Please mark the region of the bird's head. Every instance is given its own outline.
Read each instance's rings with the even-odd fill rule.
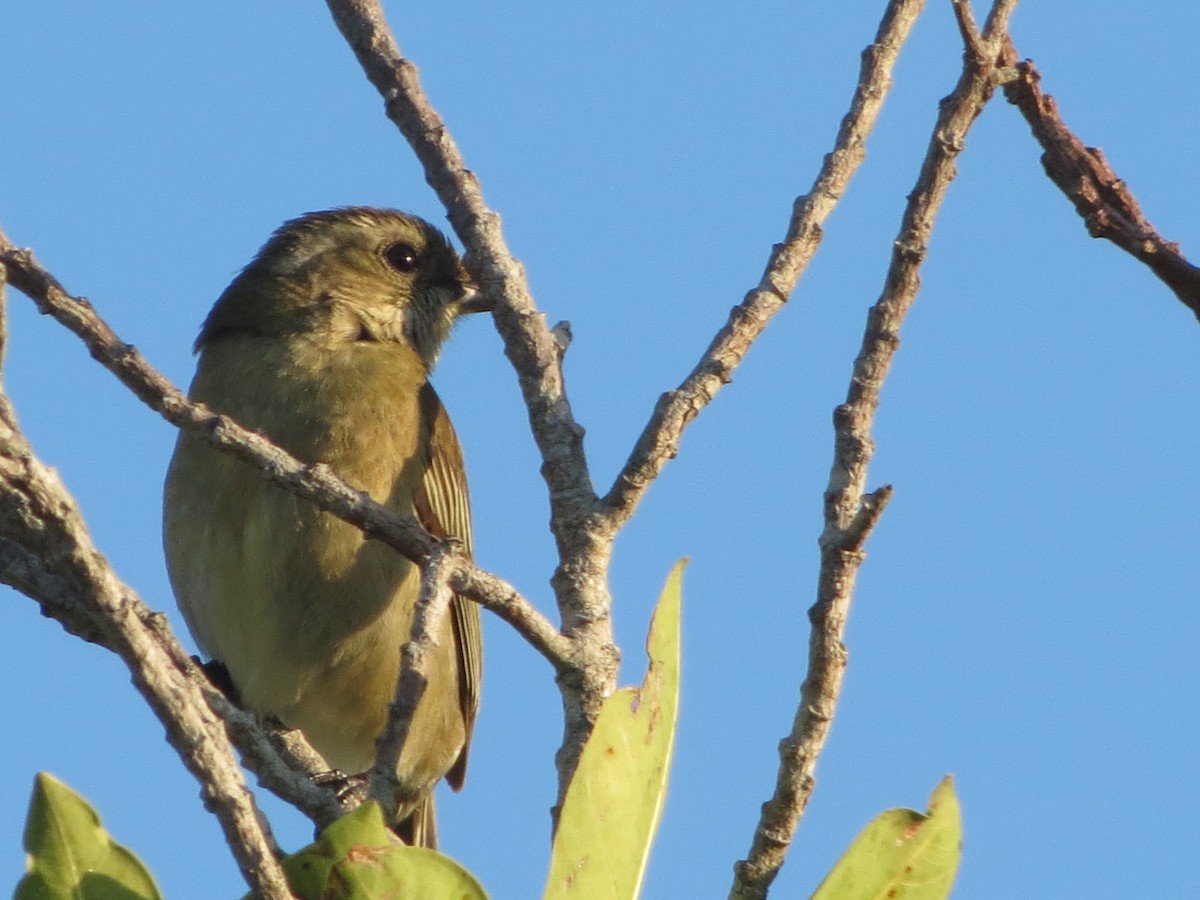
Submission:
[[[395,210],[349,207],[307,214],[282,225],[216,302],[197,339],[197,350],[235,332],[284,337],[311,333],[336,340],[407,343],[431,369],[456,319],[462,314],[482,310],[478,292],[446,237],[427,221]]]

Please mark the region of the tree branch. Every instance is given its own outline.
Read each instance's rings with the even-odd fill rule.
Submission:
[[[519,381],[534,437],[542,457],[542,473],[549,489],[551,524],[560,560],[552,582],[562,621],[562,631],[571,641],[572,666],[560,668],[559,686],[564,708],[564,739],[556,757],[560,803],[603,701],[615,687],[620,654],[613,642],[608,571],[614,534],[600,515],[583,448],[583,429],[574,419],[567,397],[560,364],[563,348],[532,300],[521,265],[511,255],[504,240],[499,216],[486,205],[478,180],[467,167],[446,126],[423,93],[415,65],[403,56],[377,0],[326,0],[334,20],[373,85],[384,98],[387,115],[395,123],[424,167],[426,178],[446,208],[453,228],[468,250],[466,264],[495,305],[493,317]]]
[[[160,655],[172,659],[178,670],[204,698],[211,709],[223,720],[230,740],[237,749],[243,765],[255,774],[260,784],[300,810],[322,829],[345,812],[336,794],[311,782],[311,776],[328,771],[328,764],[303,741],[298,732],[265,730],[256,716],[234,705],[192,662],[170,632],[163,617],[139,602],[133,609],[146,632],[159,642]],[[38,556],[11,540],[0,537],[0,581],[38,602],[45,616],[59,622],[67,631],[120,655],[120,651],[100,624],[103,614],[88,610],[88,602],[65,578],[47,570]]]
[[[342,796],[327,786],[319,783],[319,776],[329,774],[329,765],[307,742],[298,731],[277,727],[265,727],[257,716],[235,705],[224,693],[212,686],[202,672],[197,672],[206,701],[225,722],[231,739],[237,748],[244,766],[255,774],[257,782],[309,818],[321,831],[358,803]]]
[[[385,729],[377,742],[377,752],[370,780],[370,796],[382,805],[389,819],[394,817],[398,800],[416,798],[400,798],[399,793],[400,785],[396,773],[400,756],[410,733],[411,724],[429,681],[432,650],[436,644],[436,637],[454,596],[448,582],[450,563],[453,551],[449,543],[438,543],[421,569],[421,584],[408,640],[400,648],[400,667],[393,700],[389,707]]]
[[[386,112],[412,148],[425,171],[427,180],[445,207],[452,226],[468,250],[467,265],[487,295],[496,301],[495,321],[520,382],[535,437],[543,457],[545,475],[556,516],[565,526],[586,514],[596,499],[588,474],[582,442],[583,431],[572,415],[558,364],[561,348],[532,300],[521,264],[513,258],[503,237],[499,216],[486,205],[478,179],[468,168],[449,131],[423,91],[416,66],[403,55],[379,3],[374,0],[326,0],[333,18],[366,74],[385,101]],[[569,547],[578,541],[573,532],[555,533]]]
[[[147,624],[152,616],[135,593],[120,581],[94,546],[75,504],[53,470],[40,463],[21,432],[7,397],[0,394],[0,538],[6,559],[0,578],[18,590],[31,592],[46,613],[54,610],[53,597],[71,597],[67,627],[87,634],[116,652],[130,669],[133,682],[165,727],[167,739],[201,785],[205,804],[217,818],[248,885],[265,898],[292,898],[276,858],[279,852],[265,820],[260,815],[241,774],[222,721],[212,713],[187,672],[191,662],[178,644],[165,648],[155,629]]]
[[[254,772],[259,784],[295,806],[320,828],[327,826],[344,812],[335,793],[313,784],[309,777],[329,770],[328,766],[296,732],[265,730],[256,716],[236,706],[187,658],[160,614],[152,612],[143,604],[134,608],[143,627],[155,635],[164,654],[175,660],[180,670],[203,695],[207,703],[223,720],[245,767]],[[0,537],[0,581],[38,602],[44,616],[59,622],[69,633],[118,653],[117,649],[100,624],[97,614],[68,579],[48,571],[37,556],[12,540]]]
[[[821,559],[817,601],[808,614],[812,624],[808,669],[791,733],[780,743],[780,763],[774,795],[764,804],[748,857],[737,864],[730,898],[764,898],[781,865],[814,787],[816,762],[826,741],[839,697],[847,658],[843,638],[858,569],[865,558],[863,543],[877,522],[892,491],[887,487],[865,494],[866,473],[873,450],[871,432],[882,386],[899,343],[899,329],[919,290],[918,270],[925,256],[934,220],[955,171],[955,159],[964,147],[969,128],[991,96],[995,82],[1000,39],[1016,0],[996,0],[983,35],[977,38],[966,0],[954,0],[967,45],[962,73],[953,93],[943,101],[919,177],[907,204],[880,300],[870,310],[860,352],[855,362],[846,402],[835,410],[835,453],[824,503],[825,527],[820,539]]]
[[[828,153],[810,191],[795,200],[784,240],[773,247],[760,282],[734,309],[692,371],[679,387],[662,395],[625,465],[603,501],[613,529],[618,528],[628,520],[653,480],[677,453],[684,429],[731,379],[734,370],[773,317],[785,305],[824,237],[822,226],[840,200],[866,154],[865,146],[891,85],[891,72],[925,0],[893,0],[887,7],[873,43],[864,50],[857,86],[849,109],[841,123],[832,152]]]
[[[1053,97],[1040,91],[1041,76],[1031,60],[1020,61],[1010,38],[1006,34],[1001,54],[1001,64],[1015,69],[1015,77],[1004,84],[1005,98],[1020,110],[1044,151],[1041,160],[1047,175],[1071,201],[1092,237],[1106,239],[1144,264],[1200,319],[1200,269],[1188,262],[1177,243],[1164,239],[1144,216],[1136,199],[1097,148],[1087,147],[1066,127]]]
[[[29,250],[18,249],[0,230],[0,269],[6,270],[9,282],[35,301],[40,312],[54,318],[79,337],[92,355],[147,405],[176,427],[191,429],[218,450],[228,452],[260,470],[273,483],[304,498],[419,563],[436,545],[436,540],[413,519],[398,516],[337,477],[325,464],[305,465],[258,434],[187,399],[183,393],[149,365],[136,348],[121,341],[85,299],[70,296],[50,273],[38,264]],[[450,583],[455,591],[491,609],[515,627],[560,671],[572,667],[569,643],[541,613],[510,584],[456,556]]]

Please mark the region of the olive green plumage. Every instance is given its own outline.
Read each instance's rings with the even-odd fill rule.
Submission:
[[[195,343],[200,358],[189,396],[265,435],[304,463],[325,463],[336,473],[400,515],[415,516],[436,536],[455,536],[471,551],[470,513],[461,450],[451,422],[427,378],[456,318],[479,307],[460,260],[442,234],[423,220],[390,210],[350,208],[310,214],[283,225],[219,298]],[[396,552],[262,478],[254,469],[184,431],[179,438],[167,478],[164,506],[164,541],[171,581],[187,623],[202,651],[225,665],[244,705],[301,730],[332,767],[351,774],[370,768],[398,674],[399,648],[408,636],[419,585],[419,569]],[[401,826],[416,842],[436,846],[431,791],[440,777],[460,788],[479,700],[481,641],[478,606],[457,596],[437,640],[433,671],[397,769],[401,790]]]

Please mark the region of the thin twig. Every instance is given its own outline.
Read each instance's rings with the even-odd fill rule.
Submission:
[[[1018,108],[1027,121],[1034,136],[1044,150],[1041,160],[1047,175],[1071,201],[1092,237],[1106,239],[1144,264],[1200,319],[1200,269],[1183,257],[1178,244],[1162,237],[1143,214],[1135,197],[1097,148],[1088,147],[1065,125],[1053,96],[1041,92],[1041,76],[1030,59],[1021,61],[1010,39],[1006,36],[1001,55],[1002,64],[1015,69],[1015,77],[1004,84],[1006,99]]]
[[[556,757],[559,803],[565,793],[583,747],[604,700],[615,687],[620,654],[613,642],[608,572],[614,533],[597,513],[599,504],[592,484],[583,447],[583,430],[572,414],[561,372],[561,345],[534,304],[521,265],[511,255],[504,240],[499,216],[486,205],[478,180],[467,167],[446,126],[421,89],[416,66],[403,55],[377,0],[326,0],[333,18],[372,84],[384,98],[387,115],[395,123],[424,167],[426,178],[446,208],[450,222],[467,249],[466,266],[494,303],[493,317],[519,381],[534,437],[542,457],[542,475],[548,485],[552,528],[560,561],[552,582],[562,621],[562,631],[570,640],[572,665],[560,669],[559,685],[564,705],[565,736]]]
[[[257,716],[238,707],[218,689],[208,686],[204,690],[206,701],[225,722],[231,739],[237,748],[243,765],[255,775],[258,784],[293,806],[312,821],[318,830],[322,830],[346,812],[348,804],[341,802],[338,794],[327,786],[317,783],[316,777],[328,774],[330,766],[311,747],[298,731],[265,728]]]
[[[508,582],[489,572],[476,566],[463,563],[461,557],[455,557],[449,580],[450,586],[456,594],[471,598],[510,624],[562,674],[569,674],[575,667],[570,640],[566,637],[540,612]]]
[[[436,637],[454,596],[448,582],[450,560],[454,551],[449,543],[440,543],[434,548],[421,569],[421,584],[408,640],[400,648],[400,667],[393,700],[389,707],[386,726],[378,741],[375,761],[370,780],[370,797],[378,801],[387,813],[394,814],[398,800],[413,800],[417,798],[399,796],[401,786],[397,778],[397,765],[408,737],[416,711],[428,685],[433,651],[437,642]]]
[[[270,481],[297,494],[418,562],[437,544],[415,519],[398,516],[339,478],[325,464],[305,465],[258,434],[187,399],[183,393],[149,365],[136,348],[122,341],[85,299],[71,296],[34,258],[30,251],[17,248],[0,230],[0,267],[7,271],[8,282],[33,299],[42,313],[53,317],[81,339],[93,357],[113,373],[145,403],[177,427],[191,429],[215,448],[232,454],[262,471]],[[511,585],[459,557],[455,559],[451,582],[457,592],[493,610],[510,622],[560,671],[571,666],[569,644],[552,623]]]
[[[899,343],[899,329],[919,290],[918,269],[925,256],[934,220],[955,171],[955,158],[962,151],[968,129],[990,98],[995,82],[1000,38],[1016,0],[996,0],[981,41],[968,41],[962,74],[952,94],[942,102],[934,131],[914,191],[910,194],[881,297],[869,313],[861,350],[856,360],[846,402],[835,411],[835,457],[825,498],[825,527],[820,540],[821,560],[817,601],[808,614],[812,624],[808,670],[791,733],[780,744],[780,763],[774,795],[764,806],[747,859],[737,863],[730,898],[764,898],[781,865],[815,784],[815,764],[829,734],[847,661],[843,637],[857,573],[865,557],[863,542],[878,520],[891,493],[888,487],[867,495],[865,487],[868,466],[873,450],[871,431],[880,391]],[[974,26],[969,16],[959,15],[960,24]],[[982,54],[972,51],[972,46],[985,48]]]
[[[809,192],[795,200],[784,241],[774,246],[759,284],[736,306],[699,361],[679,387],[662,395],[623,469],[604,498],[606,513],[614,530],[628,520],[656,476],[677,452],[684,429],[732,377],[732,373],[773,316],[784,306],[823,239],[822,225],[840,200],[866,154],[865,143],[875,123],[891,85],[891,71],[925,0],[893,0],[886,10],[873,43],[864,50],[857,86],[849,109],[841,123],[832,152],[828,154]]]
[[[984,42],[975,20],[970,0],[950,0],[953,9],[961,40],[964,42],[965,51],[971,58],[971,64],[982,66],[989,65],[988,48]]]

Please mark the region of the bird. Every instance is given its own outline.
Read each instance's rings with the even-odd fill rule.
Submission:
[[[469,559],[472,552],[471,516],[462,450],[451,420],[428,378],[458,317],[487,309],[450,242],[436,227],[417,217],[389,208],[345,207],[306,214],[281,225],[217,300],[194,342],[198,363],[188,397],[262,434],[305,464],[321,464],[399,515],[415,517],[435,538],[457,540]],[[185,429],[178,436],[164,487],[163,541],[170,581],[186,624],[202,653],[225,670],[242,706],[301,732],[335,772],[349,775],[370,770],[398,677],[400,647],[410,633],[420,578],[419,567],[397,552],[264,478],[259,472]],[[430,676],[397,766],[397,832],[411,845],[437,847],[433,786],[443,777],[456,792],[462,787],[480,697],[482,644],[479,606],[456,595],[435,642]]]

